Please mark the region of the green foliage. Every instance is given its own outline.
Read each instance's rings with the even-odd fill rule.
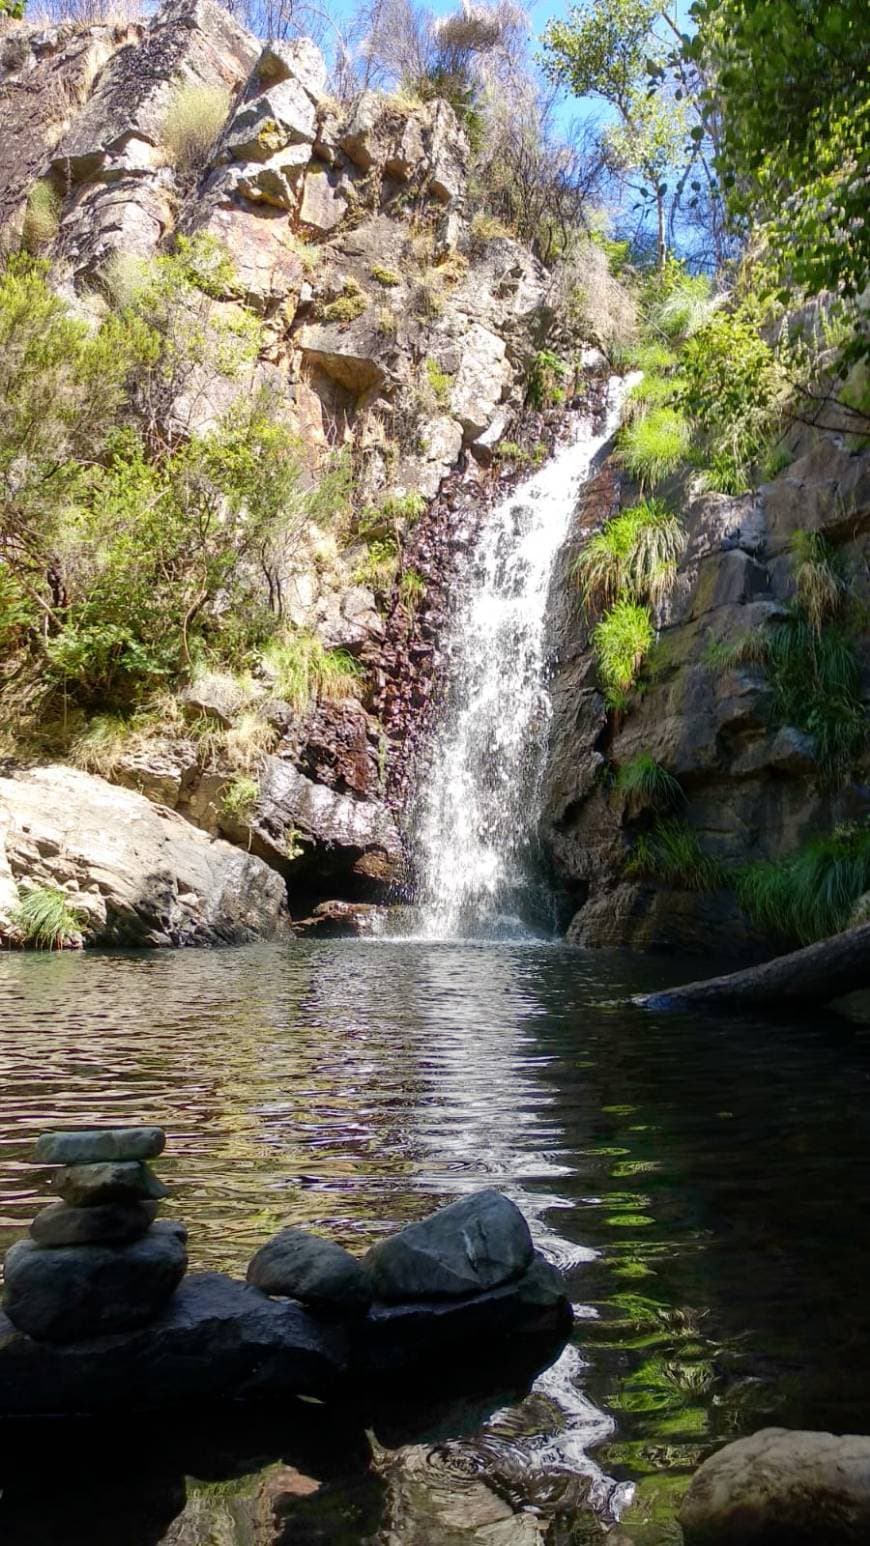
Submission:
[[[614,784],[614,789],[636,808],[651,807],[657,810],[665,810],[679,805],[685,801],[685,796],[679,781],[648,753],[641,753],[619,768]]]
[[[678,363],[678,356],[674,349],[664,343],[653,339],[631,347],[624,351],[624,364],[628,367],[642,371],[646,374],[659,374],[673,369]]]
[[[704,433],[713,484],[723,492],[741,493],[750,487],[752,465],[757,461],[775,426],[782,395],[782,377],[773,350],[761,335],[762,316],[756,303],[746,302],[732,312],[720,310],[688,340],[682,352],[681,367],[685,381],[680,404]]]
[[[14,19],[23,19],[26,8],[26,0],[0,0],[0,17],[5,16]]]
[[[398,568],[399,554],[397,542],[390,538],[372,540],[368,545],[366,555],[353,573],[354,583],[366,586],[372,590],[379,599],[385,598],[392,586]]]
[[[815,740],[817,755],[824,771],[833,778],[847,770],[861,753],[866,741],[866,719],[860,692],[860,673],[852,639],[842,627],[828,627],[821,631],[797,612],[764,635],[757,645],[773,695],[772,715],[776,723],[791,724],[809,733]]]
[[[346,651],[339,649],[327,650],[315,634],[302,630],[282,640],[271,642],[263,652],[265,661],[275,671],[275,692],[302,713],[315,701],[339,701],[345,698],[359,696],[363,675],[361,667]]]
[[[27,632],[33,625],[36,615],[35,609],[24,594],[15,577],[4,563],[0,560],[0,649],[7,655],[25,642]]]
[[[195,175],[204,168],[210,151],[227,118],[231,101],[229,92],[224,88],[189,84],[176,88],[168,107],[162,133],[163,144],[178,171],[187,175]]]
[[[679,469],[689,457],[692,442],[691,427],[684,414],[675,408],[658,408],[633,423],[622,427],[617,438],[617,453],[620,461],[643,488],[652,488]]]
[[[684,889],[699,891],[713,889],[723,883],[724,873],[721,865],[703,851],[696,833],[684,823],[671,819],[657,821],[651,830],[638,837],[626,866],[626,873],[634,877],[659,880]]]
[[[650,279],[646,287],[644,299],[644,310],[647,327],[653,336],[658,335],[672,343],[688,340],[707,324],[715,310],[716,303],[712,295],[711,281],[705,274],[693,275],[676,259],[669,257],[662,273]]]
[[[838,932],[851,922],[857,901],[870,889],[870,827],[850,825],[836,828],[832,834],[812,840],[791,857],[778,862],[758,862],[744,867],[735,878],[738,900],[757,925],[787,940],[806,944]]]
[[[41,949],[59,950],[72,941],[81,928],[85,916],[71,904],[69,896],[56,886],[36,887],[25,895],[11,913],[11,921],[23,937],[25,945]]]
[[[231,781],[224,789],[221,796],[221,811],[227,817],[244,825],[248,824],[255,808],[259,795],[259,783],[253,776],[243,774]]]
[[[792,536],[790,545],[798,606],[817,633],[843,609],[847,592],[846,581],[840,556],[820,532],[796,531]]]
[[[380,265],[373,265],[370,271],[371,277],[383,286],[387,288],[398,287],[401,283],[401,278],[395,271]]]
[[[679,397],[684,385],[684,378],[651,373],[645,373],[641,380],[631,387],[624,400],[623,417],[626,422],[632,422],[651,410],[672,405]]]
[[[668,593],[675,577],[677,561],[685,546],[685,535],[678,519],[661,500],[651,499],[622,510],[608,520],[602,530],[591,537],[576,562],[574,572],[580,585],[585,608],[590,612],[609,606],[622,594],[634,602],[658,604]]]
[[[432,393],[436,406],[446,410],[450,405],[453,380],[450,374],[445,371],[432,356],[426,358],[424,367],[427,383]]]
[[[731,213],[744,230],[761,222],[769,286],[779,289],[787,304],[801,288],[809,295],[828,290],[848,303],[865,291],[870,264],[870,226],[866,219],[866,170],[870,160],[870,105],[865,87],[870,69],[870,44],[864,0],[819,4],[798,0],[696,0],[691,10],[696,29],[682,41],[684,55],[690,65],[700,64],[710,81],[706,99],[707,117],[716,121],[716,167],[728,197]]]
[[[655,631],[647,609],[625,598],[621,598],[593,629],[591,639],[607,703],[612,707],[622,707],[655,637]]]
[[[540,410],[557,405],[564,401],[565,393],[564,383],[571,373],[570,367],[559,355],[548,349],[542,349],[536,353],[532,361],[527,382],[526,395],[527,403],[536,410]]]
[[[61,209],[61,201],[57,191],[49,180],[43,178],[34,183],[28,193],[25,210],[22,235],[23,248],[30,254],[36,255],[53,241],[58,232]]]

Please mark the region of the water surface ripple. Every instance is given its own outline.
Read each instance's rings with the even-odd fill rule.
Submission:
[[[502,1546],[566,1546],[590,1539],[591,1507],[612,1520],[634,1487],[648,1545],[671,1540],[672,1495],[713,1444],[769,1422],[856,1432],[870,1428],[870,1313],[866,1293],[870,1180],[870,1032],[831,1013],[794,1024],[644,1015],[623,1002],[629,993],[691,976],[697,964],[587,954],[549,945],[338,941],[202,953],[0,957],[0,1245],[12,1242],[47,1198],[48,1172],[28,1160],[33,1139],[48,1127],[113,1122],[160,1122],[170,1136],[161,1171],[174,1190],[168,1209],[188,1222],[192,1265],[242,1273],[253,1250],[286,1222],[327,1232],[355,1251],[464,1191],[495,1184],[524,1207],[540,1245],[566,1269],[579,1316],[571,1344],[524,1399],[431,1410],[413,1443],[406,1430],[371,1434],[362,1450],[333,1423],[317,1452],[294,1453],[265,1434],[255,1455],[219,1470],[162,1430],[162,1458],[137,1463],[122,1487],[119,1458],[46,1491],[25,1468],[0,1477],[0,1535],[5,1543],[131,1546],[326,1542],[381,1546],[458,1546],[471,1540]]]

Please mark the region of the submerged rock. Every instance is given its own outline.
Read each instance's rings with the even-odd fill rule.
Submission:
[[[375,1299],[389,1303],[463,1297],[484,1292],[519,1277],[531,1264],[534,1253],[529,1228],[520,1210],[507,1198],[490,1188],[455,1202],[371,1248],[365,1259]]]
[[[134,1328],[156,1316],[182,1280],[187,1267],[186,1232],[181,1224],[165,1221],[155,1223],[142,1238],[124,1246],[71,1245],[62,1249],[47,1248],[25,1238],[12,1246],[5,1256],[5,1312],[12,1324],[30,1337],[45,1341],[70,1342],[104,1333]]]
[[[34,1149],[34,1159],[37,1163],[71,1165],[109,1162],[142,1161],[159,1156],[165,1147],[166,1137],[164,1130],[159,1127],[138,1126],[134,1127],[86,1129],[46,1133],[39,1138]]]
[[[51,1204],[36,1215],[30,1227],[30,1235],[38,1245],[46,1247],[65,1247],[71,1245],[100,1244],[123,1244],[138,1238],[145,1234],[155,1219],[158,1205],[156,1201],[135,1201],[127,1204],[116,1203],[78,1207],[62,1203]]]
[[[203,1401],[282,1398],[295,1394],[326,1397],[347,1370],[347,1342],[340,1328],[322,1325],[299,1304],[269,1299],[260,1291],[216,1273],[190,1274],[157,1319],[136,1331],[62,1344],[39,1342],[15,1328],[10,1318],[0,1313],[0,1412],[7,1415],[149,1410]]]
[[[324,1307],[342,1308],[351,1312],[365,1308],[371,1301],[371,1285],[360,1261],[336,1243],[296,1228],[289,1227],[282,1230],[255,1254],[247,1269],[247,1281],[267,1294],[284,1296]]]
[[[763,1546],[772,1541],[792,1546],[856,1546],[870,1539],[870,1437],[768,1428],[723,1447],[699,1468],[685,1496],[680,1516],[687,1546]]]

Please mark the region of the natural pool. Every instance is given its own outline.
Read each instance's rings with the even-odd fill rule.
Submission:
[[[114,1121],[162,1123],[170,1135],[160,1172],[174,1187],[170,1206],[190,1227],[191,1264],[242,1272],[254,1248],[286,1222],[326,1231],[354,1251],[464,1190],[499,1185],[526,1210],[539,1241],[568,1271],[578,1317],[573,1342],[524,1400],[494,1384],[490,1401],[422,1401],[368,1429],[314,1407],[197,1428],[166,1420],[76,1442],[61,1433],[0,1445],[0,1537],[6,1546],[291,1546],[462,1546],[555,1546],[601,1538],[587,1502],[608,1518],[637,1486],[631,1538],[654,1544],[672,1540],[670,1495],[713,1444],[771,1422],[855,1432],[870,1431],[870,1026],[826,1012],[797,1023],[644,1014],[623,1002],[628,994],[697,976],[699,963],[588,954],[553,945],[334,941],[205,953],[0,957],[0,1244],[12,1242],[45,1199],[47,1174],[28,1165],[30,1142],[45,1128]]]

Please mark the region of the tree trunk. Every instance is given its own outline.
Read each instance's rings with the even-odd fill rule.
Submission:
[[[869,922],[845,931],[830,938],[764,964],[727,975],[691,983],[683,987],[634,998],[633,1002],[647,1008],[660,1009],[754,1007],[772,1009],[791,1009],[820,1005],[851,992],[870,987],[870,926]]]

